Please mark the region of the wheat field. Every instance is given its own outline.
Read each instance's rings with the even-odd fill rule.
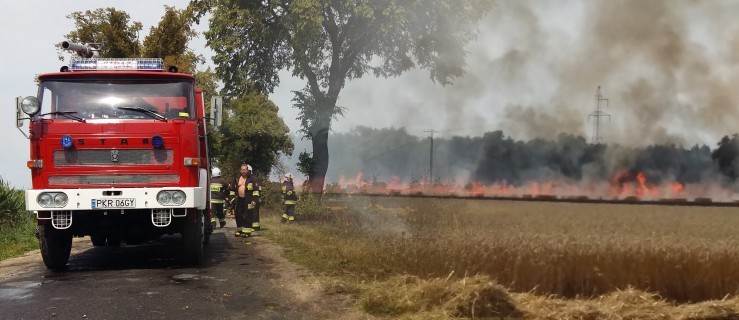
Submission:
[[[581,307],[597,301],[611,301],[614,296],[678,308],[693,315],[704,310],[693,308],[697,303],[715,301],[737,305],[735,296],[739,289],[739,242],[735,235],[739,229],[739,208],[696,207],[496,201],[484,200],[352,197],[324,200],[326,216],[316,215],[296,226],[282,226],[274,230],[276,236],[300,251],[294,256],[326,275],[354,279],[356,283],[375,283],[384,292],[388,283],[434,283],[440,279],[449,285],[474,279],[471,283],[491,283],[530,305],[538,303],[538,309],[552,308],[553,312],[570,303]],[[361,286],[348,291],[362,291],[370,310],[378,305],[372,302],[372,288]],[[719,309],[739,318],[734,308]],[[582,319],[561,314],[552,318]],[[710,319],[723,319],[712,312]],[[385,297],[388,303],[399,298]]]

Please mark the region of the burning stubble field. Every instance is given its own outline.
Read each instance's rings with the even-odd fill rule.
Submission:
[[[715,208],[559,203],[352,197],[325,200],[323,207],[303,202],[299,225],[274,225],[268,234],[287,247],[289,256],[325,277],[330,292],[354,295],[361,310],[382,317],[424,319],[458,317],[493,317],[543,319],[739,319],[739,227],[739,208]]]

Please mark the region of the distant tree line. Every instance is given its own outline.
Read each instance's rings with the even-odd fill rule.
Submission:
[[[434,138],[433,175],[435,182],[466,181],[476,181],[484,183],[503,183],[518,185],[533,181],[564,179],[579,181],[586,179],[608,180],[619,174],[621,179],[634,177],[641,171],[651,183],[671,182],[690,183],[709,181],[733,182],[739,175],[739,139],[737,135],[724,137],[714,149],[706,145],[687,147],[671,144],[642,147],[627,147],[619,145],[598,145],[588,143],[584,137],[565,133],[551,139],[516,140],[500,131],[493,131],[477,137],[461,136]],[[430,163],[430,138],[412,135],[402,128],[375,129],[364,127],[357,127],[349,132],[336,134],[330,145],[331,158],[337,160],[328,171],[329,182],[337,182],[341,176],[346,180],[356,179],[359,172],[362,180],[390,181],[397,178],[405,182],[428,179]]]

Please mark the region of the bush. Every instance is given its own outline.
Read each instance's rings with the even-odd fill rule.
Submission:
[[[19,255],[27,251],[38,247],[38,242],[34,235],[34,231],[36,226],[34,215],[24,209],[25,207],[23,191],[12,188],[4,180],[0,179],[0,260]]]
[[[269,182],[262,184],[261,199],[261,205],[269,209],[274,209],[281,210],[283,203],[283,199],[281,191],[281,184],[278,182]]]
[[[314,194],[307,192],[301,192],[299,196],[299,200],[296,209],[296,215],[298,215],[300,220],[309,221],[324,221],[329,218],[328,211],[329,211]]]
[[[11,188],[6,181],[0,179],[0,230],[9,227],[17,226],[33,220],[33,216],[25,210],[25,202],[23,191]]]

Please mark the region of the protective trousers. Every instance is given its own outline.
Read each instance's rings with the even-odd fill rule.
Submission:
[[[286,204],[285,208],[285,212],[282,216],[283,222],[291,222],[295,220],[295,204]]]
[[[247,228],[251,227],[251,224],[247,225],[247,205],[246,198],[238,197],[236,199],[236,204],[234,213],[237,226],[237,228],[243,228],[241,227]]]
[[[216,217],[220,220],[221,220],[225,219],[224,204],[225,203],[211,203],[211,208],[213,209],[215,217]]]
[[[261,207],[260,203],[257,203],[254,208],[253,210],[252,225],[251,223],[252,228],[256,229],[260,229],[260,205]]]

